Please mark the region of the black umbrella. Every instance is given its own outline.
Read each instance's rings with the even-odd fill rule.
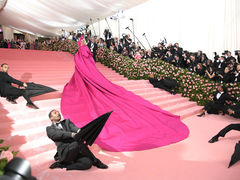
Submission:
[[[75,135],[75,140],[79,141],[79,140],[87,142],[86,143],[86,144],[91,146],[98,136],[102,130],[106,122],[110,115],[113,111],[111,111],[109,112],[104,114],[95,119],[86,125],[81,128],[80,132]]]
[[[26,92],[29,97],[32,97],[44,94],[51,92],[57,91],[57,90],[50,87],[39,84],[31,83],[27,83]]]
[[[240,160],[240,140],[237,144],[236,142],[235,149],[235,150],[231,158],[231,160],[229,164],[228,168],[232,166],[234,164]]]

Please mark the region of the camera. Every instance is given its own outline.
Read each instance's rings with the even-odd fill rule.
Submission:
[[[35,177],[31,175],[31,170],[30,163],[23,159],[14,157],[16,158],[13,159],[5,166],[4,171],[4,175],[0,177],[0,180],[36,180],[36,178]]]
[[[226,54],[230,51],[226,50],[222,53],[223,56],[228,55]]]
[[[214,54],[214,59],[216,62],[219,58],[220,56],[216,53],[218,52],[213,52]]]
[[[240,50],[235,50],[235,55],[238,56],[239,56]]]

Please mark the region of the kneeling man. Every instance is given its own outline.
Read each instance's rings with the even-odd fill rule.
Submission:
[[[48,137],[54,141],[57,147],[57,152],[54,158],[57,161],[50,166],[51,169],[56,168],[65,168],[68,170],[85,170],[90,168],[93,166],[95,166],[99,168],[104,169],[108,168],[108,166],[104,164],[98,159],[92,153],[84,142],[80,141],[76,141],[74,138],[77,133],[81,130],[72,123],[69,119],[61,120],[61,116],[58,110],[53,110],[49,112],[49,117],[52,123],[52,125],[47,127],[46,129]]]

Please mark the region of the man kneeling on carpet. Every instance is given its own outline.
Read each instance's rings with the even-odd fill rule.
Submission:
[[[5,97],[7,98],[5,99],[13,104],[17,104],[16,99],[21,96],[23,96],[27,102],[27,106],[34,109],[38,109],[38,107],[29,99],[32,97],[37,96],[48,93],[52,92],[57,91],[57,90],[50,87],[39,84],[36,84],[32,82],[30,83],[24,83],[13,78],[8,74],[8,70],[9,68],[8,64],[4,63],[1,65],[0,80],[0,96]],[[25,88],[19,88],[12,86],[12,83]]]
[[[51,169],[58,168],[65,168],[68,170],[85,170],[89,169],[93,166],[96,166],[98,168],[105,169],[109,167],[104,164],[98,159],[97,159],[89,149],[87,145],[79,136],[80,133],[86,129],[76,127],[69,119],[61,120],[61,116],[58,110],[53,110],[49,112],[49,117],[53,125],[46,127],[47,136],[54,141],[57,147],[57,152],[54,158],[57,161],[50,166]]]
[[[9,67],[8,64],[4,63],[1,65],[0,80],[0,96],[2,97],[6,97],[6,99],[10,102],[14,104],[17,104],[15,100],[16,99],[21,96],[23,96],[27,102],[27,104],[26,105],[31,108],[37,109],[39,108],[35,105],[33,103],[30,99],[30,98],[27,94],[25,89],[20,89],[15,87],[11,85],[13,83],[25,88],[28,86],[27,84],[17,80],[8,75],[8,71]]]

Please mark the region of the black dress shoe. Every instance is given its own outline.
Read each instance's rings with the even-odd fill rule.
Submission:
[[[196,116],[201,117],[205,115],[206,114],[204,112],[198,115]]]
[[[172,90],[171,94],[176,95],[177,93],[173,91]]]
[[[62,164],[58,162],[54,162],[52,165],[51,164],[49,168],[51,169],[60,168],[65,168],[65,165]]]
[[[35,104],[31,103],[27,103],[26,106],[28,106],[30,108],[35,109],[39,109]]]
[[[207,142],[212,143],[213,143],[218,141],[218,137],[216,136],[215,136]]]
[[[96,162],[93,163],[93,166],[97,166],[95,167],[102,169],[107,169],[108,167],[108,166],[104,164],[98,159],[97,158]]]

